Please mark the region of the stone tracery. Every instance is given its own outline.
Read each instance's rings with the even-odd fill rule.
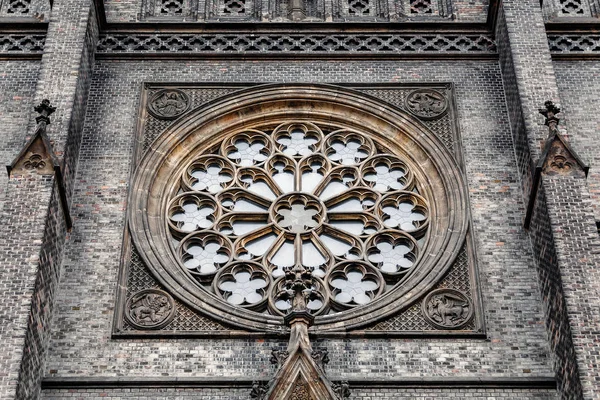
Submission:
[[[315,318],[314,331],[329,331],[363,326],[413,302],[430,291],[448,269],[463,246],[468,227],[466,192],[460,169],[442,142],[409,114],[382,107],[380,102],[349,90],[329,86],[293,85],[282,91],[280,85],[266,85],[217,102],[208,109],[198,108],[173,123],[173,127],[159,135],[137,169],[129,214],[132,237],[142,259],[162,285],[182,301],[199,312],[246,329],[280,331],[291,304],[281,283],[287,269],[299,266],[311,271],[314,281],[308,309]],[[247,293],[242,268],[261,283]]]
[[[243,129],[225,138],[220,147],[198,157],[183,171],[178,188],[167,213],[171,236],[179,261],[197,280],[199,285],[233,305],[278,315],[289,312],[291,304],[281,283],[286,268],[297,266],[311,270],[315,278],[308,309],[315,314],[326,314],[367,304],[386,291],[386,282],[394,285],[411,273],[418,262],[420,247],[425,240],[428,222],[428,201],[418,194],[420,185],[406,160],[394,155],[361,132],[349,129],[328,130],[313,123],[290,121],[273,128]]]

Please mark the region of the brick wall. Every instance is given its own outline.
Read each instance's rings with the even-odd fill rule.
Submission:
[[[548,334],[551,347],[555,356],[554,360],[558,387],[563,394],[572,394],[575,398],[579,398],[583,395],[579,375],[574,345],[572,339],[572,334],[567,307],[563,290],[563,282],[555,247],[554,235],[552,230],[545,191],[541,189],[536,200],[530,230],[534,252],[536,256],[536,261],[543,301],[546,309]]]
[[[600,297],[600,262],[597,257],[600,243],[593,217],[590,198],[585,180],[581,178],[554,176],[543,178],[547,197],[548,212],[552,227],[557,259],[560,269],[564,293],[564,300],[567,304],[568,318],[570,323],[575,355],[585,399],[596,399],[600,386],[600,366],[595,347],[600,339],[600,306],[596,300]],[[574,372],[567,368],[563,373],[574,385]]]
[[[32,353],[37,356],[41,343],[31,343],[29,352],[24,349],[33,297],[40,257],[40,245],[43,241],[44,227],[48,210],[47,204],[40,206],[40,202],[48,201],[53,190],[54,182],[51,176],[41,176],[35,173],[23,175],[17,179],[11,179],[6,186],[7,193],[0,222],[3,227],[0,238],[0,282],[2,282],[3,306],[0,310],[0,318],[3,322],[0,326],[0,337],[3,347],[3,356],[0,360],[0,370],[4,372],[0,377],[0,399],[13,399],[17,390],[17,384],[28,385],[32,383],[21,380],[19,376],[21,363],[24,357],[30,357]]]
[[[496,61],[426,62],[357,61],[341,62],[314,61],[208,62],[121,62],[99,61],[94,69],[73,201],[74,227],[66,249],[64,267],[46,374],[49,378],[74,377],[105,377],[117,375],[156,377],[270,377],[269,357],[271,348],[284,342],[272,339],[225,339],[113,340],[110,336],[125,218],[126,203],[140,90],[143,81],[234,82],[280,82],[284,80],[306,82],[455,82],[459,117],[464,150],[489,339],[325,339],[317,344],[329,348],[331,361],[328,371],[329,376],[360,379],[375,375],[382,378],[418,376],[457,377],[547,377],[553,375],[531,248],[519,223],[523,210],[500,72]]]
[[[31,114],[34,106],[33,98],[38,77],[39,61],[0,61],[0,103],[0,123],[2,130],[0,137],[0,165],[7,165],[11,163],[25,141],[28,127],[32,122]],[[0,175],[0,207],[2,207],[7,181],[7,174],[3,171]]]
[[[13,175],[6,185],[2,216],[2,229],[0,245],[0,260],[4,302],[0,315],[3,321],[0,338],[4,344],[4,356],[0,361],[0,370],[4,372],[0,379],[0,399],[38,398],[48,340],[48,330],[52,314],[54,297],[60,275],[61,259],[66,232],[65,220],[59,200],[55,178],[51,175],[41,176],[34,172],[27,172],[20,175]],[[68,189],[75,170],[88,85],[97,33],[91,26],[96,22],[88,1],[59,0],[54,2],[54,9],[48,28],[45,52],[40,63],[35,63],[35,105],[47,97],[57,109],[48,128],[48,134],[60,159]],[[28,131],[23,128],[8,144],[14,156],[20,151]],[[34,114],[30,104],[21,111],[31,120]],[[29,86],[23,84],[22,91]],[[34,125],[30,124],[29,133]]]
[[[571,268],[569,257],[576,257],[574,248],[564,233],[569,226],[581,226],[589,224],[583,216],[570,221],[563,217],[574,211],[586,213],[578,209],[580,192],[577,185],[571,186],[567,178],[560,190],[547,190],[551,181],[544,178],[542,186],[535,201],[530,231],[545,307],[547,327],[552,350],[555,355],[555,366],[559,388],[564,398],[583,398],[584,390],[580,381],[580,374],[590,366],[585,355],[587,351],[585,334],[581,335],[580,330],[585,325],[576,322],[582,298],[574,293],[582,288],[590,289],[585,284],[577,289],[577,276],[582,272],[577,267]],[[532,182],[534,167],[540,157],[542,146],[548,134],[538,110],[548,100],[558,101],[559,92],[549,51],[539,1],[528,0],[524,1],[504,1],[501,8],[497,30],[497,39],[513,135],[516,156],[526,202],[532,190]],[[587,398],[591,398],[590,382],[582,382],[587,388]],[[562,248],[566,254],[562,258],[555,249]],[[580,249],[588,247],[585,238],[579,245]],[[580,235],[573,231],[575,237]]]
[[[589,61],[555,61],[554,66],[561,98],[562,116],[564,120],[560,123],[565,126],[570,134],[569,139],[581,158],[591,167],[587,179],[589,191],[592,198],[591,206],[594,210],[595,219],[600,221],[600,170],[598,166],[600,162],[600,144],[598,140],[598,134],[600,130],[600,115],[596,107],[600,102],[600,61],[591,60]]]
[[[485,22],[487,18],[489,4],[489,0],[453,0],[453,4],[455,12],[457,15],[457,20],[460,21]]]
[[[19,384],[17,390],[16,399],[31,399],[38,398],[40,394],[42,374],[48,342],[50,324],[56,291],[58,284],[60,273],[62,251],[66,236],[65,220],[60,203],[58,191],[54,190],[49,204],[45,230],[43,235],[39,263],[39,268],[34,288],[23,350],[23,356],[20,367],[19,376]]]
[[[47,400],[72,399],[77,400],[81,399],[132,400],[155,399],[175,398],[179,399],[220,400],[249,400],[249,389],[185,389],[173,388],[133,389],[81,389],[45,390],[42,399]],[[522,389],[414,389],[410,388],[402,389],[358,389],[352,389],[351,399],[360,400],[369,400],[373,399],[390,400],[400,399],[425,400],[433,398],[438,399],[463,399],[478,400],[503,399],[536,400],[551,400],[557,398],[554,392],[550,390]]]

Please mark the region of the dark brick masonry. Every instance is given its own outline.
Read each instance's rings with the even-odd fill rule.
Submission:
[[[168,0],[194,9],[193,18],[161,18],[143,8],[163,0],[54,0],[51,14],[48,1],[4,0],[0,12],[0,158],[8,165],[34,130],[32,107],[46,97],[58,108],[48,132],[63,171],[74,229],[68,234],[54,176],[31,172],[0,178],[0,286],[3,300],[0,309],[0,399],[165,399],[249,399],[251,379],[267,380],[275,373],[269,362],[271,349],[285,346],[286,341],[273,338],[115,338],[111,336],[126,220],[142,85],[146,82],[268,83],[287,82],[358,84],[402,82],[454,83],[465,176],[469,191],[473,235],[486,328],[482,337],[351,337],[315,338],[315,346],[329,349],[328,377],[349,380],[353,399],[593,399],[599,396],[598,340],[600,284],[596,220],[600,220],[597,130],[600,126],[597,110],[600,77],[594,33],[559,32],[565,17],[584,30],[597,15],[597,0],[545,0],[543,11],[538,0],[458,0],[419,4],[423,9],[452,10],[453,15],[394,15],[414,3],[402,0],[377,3],[381,15],[344,24],[343,2],[336,1],[335,28],[323,33],[304,23],[296,24],[286,34],[279,23],[275,37],[266,22],[259,27],[272,43],[257,50],[227,47],[211,36],[217,23],[229,46],[238,39],[245,43],[253,22],[245,23],[243,32],[223,18],[201,23],[208,2]],[[537,110],[549,99],[563,107],[560,128],[584,162],[591,164],[589,176],[543,176],[533,204],[529,232],[523,228],[536,165],[549,130]],[[288,51],[285,34],[306,46],[277,60],[270,59]],[[403,42],[381,42],[382,28],[392,30]],[[314,50],[306,38],[321,34],[322,48]],[[248,21],[268,20],[257,12]],[[361,23],[380,24],[373,32]],[[356,56],[363,45],[371,55]],[[582,53],[588,60],[573,59],[571,55]],[[397,18],[401,22],[386,26],[387,20]]]

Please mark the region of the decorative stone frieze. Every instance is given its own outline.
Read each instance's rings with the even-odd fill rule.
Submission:
[[[0,33],[0,54],[5,55],[9,55],[13,54],[17,55],[28,54],[35,54],[40,55],[43,53],[46,37],[44,33],[35,34],[3,33]]]
[[[334,34],[279,34],[275,33],[203,34],[166,33],[138,34],[113,33],[102,35],[98,43],[97,54],[101,56],[113,54],[139,56],[146,54],[167,54],[176,52],[178,57],[184,54],[287,54],[403,54],[453,54],[492,55],[496,53],[496,46],[492,36],[481,34],[436,34],[432,35],[410,34],[360,34],[343,32]]]

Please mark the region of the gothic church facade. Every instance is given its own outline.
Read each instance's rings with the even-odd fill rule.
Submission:
[[[600,178],[599,103],[600,95],[600,2],[591,0],[0,0],[0,155],[8,171],[0,176],[0,321],[0,399],[364,399],[600,399]]]

